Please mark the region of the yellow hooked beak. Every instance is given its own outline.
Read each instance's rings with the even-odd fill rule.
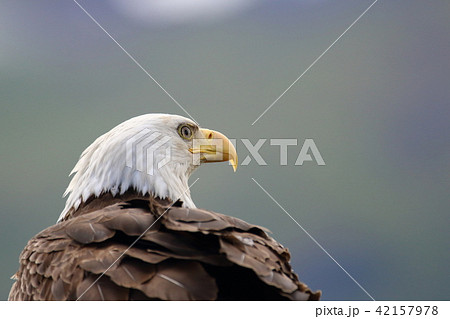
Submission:
[[[219,132],[213,130],[205,129],[199,129],[202,137],[193,139],[193,147],[188,150],[193,154],[200,154],[200,158],[201,162],[218,162],[229,161],[232,166],[234,171],[237,169],[238,159],[236,150],[234,146],[231,142],[226,136]]]

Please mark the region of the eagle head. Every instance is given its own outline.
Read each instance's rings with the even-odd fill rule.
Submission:
[[[182,116],[165,114],[147,114],[132,118],[120,124],[95,140],[81,155],[70,175],[74,175],[63,196],[68,195],[65,207],[58,220],[62,221],[71,210],[75,210],[84,202],[93,196],[98,197],[103,194],[110,193],[114,196],[122,194],[129,190],[133,190],[143,195],[148,195],[175,200],[180,199],[185,207],[194,208],[189,189],[188,180],[193,171],[202,163],[229,161],[235,171],[237,166],[237,154],[235,148],[228,138],[219,132],[199,127],[195,122]]]

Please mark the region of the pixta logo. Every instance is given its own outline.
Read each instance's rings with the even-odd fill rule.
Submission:
[[[239,166],[247,166],[252,163],[261,166],[268,166],[267,162],[260,153],[263,146],[270,145],[272,151],[278,151],[279,161],[278,165],[286,166],[293,163],[288,163],[288,153],[294,151],[298,154],[293,165],[297,166],[301,166],[306,162],[314,162],[320,166],[326,165],[324,160],[316,144],[313,139],[305,139],[302,143],[300,148],[298,139],[292,138],[283,138],[259,139],[254,143],[245,137],[240,139],[230,139],[231,143],[238,149],[244,158]],[[126,166],[141,172],[153,175],[155,171],[159,169],[171,161],[171,156],[172,138],[159,132],[153,132],[149,129],[145,129],[126,141]],[[198,166],[204,161],[220,161],[222,160],[215,150],[223,150],[223,139],[192,139],[190,149],[197,150],[192,155],[192,164]],[[242,145],[247,152],[241,150]],[[240,147],[236,144],[242,144]]]
[[[296,166],[301,166],[306,162],[310,161],[313,162],[315,161],[317,165],[322,166],[326,165],[324,160],[316,144],[313,139],[305,139],[300,149],[299,148],[299,143],[298,139],[292,138],[274,138],[269,140],[269,144],[270,146],[278,149],[279,153],[279,165],[284,166],[288,166],[288,152],[295,150],[299,153],[294,164]],[[260,153],[263,146],[265,146],[268,139],[258,139],[254,144],[248,139],[240,139],[240,141],[249,153],[244,159],[240,165],[245,166],[249,165],[254,159],[258,166],[264,166],[268,165]],[[236,146],[237,139],[235,139],[231,142]]]

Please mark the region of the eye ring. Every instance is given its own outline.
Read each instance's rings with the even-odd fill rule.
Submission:
[[[189,140],[193,138],[193,128],[188,125],[184,124],[178,127],[178,134],[184,139]]]

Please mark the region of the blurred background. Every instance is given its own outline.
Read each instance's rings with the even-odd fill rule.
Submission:
[[[268,166],[258,166],[254,160],[234,173],[225,164],[205,165],[192,178],[201,177],[191,191],[197,206],[238,217],[271,229],[274,237],[291,250],[293,268],[310,288],[323,290],[323,300],[366,300],[370,298],[250,179],[255,178],[376,300],[448,300],[450,296],[449,218],[450,208],[450,80],[450,1],[379,1],[257,123],[250,125],[373,1],[355,0],[336,1],[328,0],[214,0],[121,0],[97,1],[79,0],[80,4],[203,126],[221,131],[232,139],[248,138],[254,145],[259,138],[297,138],[300,145],[289,147],[288,166],[280,166],[279,147],[265,143],[260,152]],[[83,150],[96,138],[124,120],[143,113],[160,112],[187,115],[72,1],[1,0],[0,5],[0,158],[1,244],[0,299],[6,299],[12,282],[9,277],[18,269],[18,256],[29,238],[55,222],[64,205],[63,193],[69,181],[68,175]],[[298,167],[294,164],[305,138],[313,138],[327,166],[318,166],[314,160]],[[237,147],[241,161],[250,153],[239,141]]]

